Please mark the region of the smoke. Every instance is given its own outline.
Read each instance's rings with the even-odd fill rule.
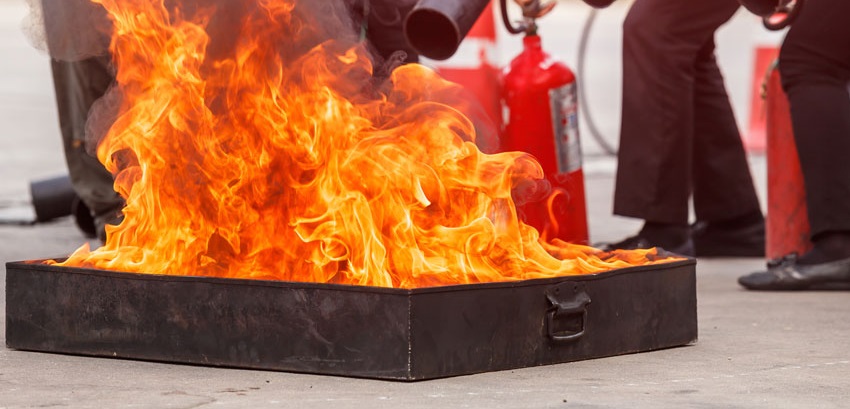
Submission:
[[[362,84],[371,75],[381,80],[400,64],[417,61],[416,54],[406,42],[401,30],[403,18],[417,4],[415,0],[99,0],[113,5],[111,9],[146,1],[162,7],[172,20],[190,21],[203,27],[209,37],[205,62],[208,69],[228,60],[233,60],[241,38],[253,16],[262,16],[264,5],[288,1],[294,2],[291,24],[283,28],[284,33],[269,33],[269,41],[278,41],[273,47],[284,62],[293,62],[320,44],[332,42],[342,50],[364,40],[363,44],[372,59],[372,72],[356,78],[341,78],[340,84],[351,91],[337,90],[348,96],[371,84]],[[28,0],[30,13],[24,24],[24,30],[33,45],[56,60],[71,62],[67,69],[74,71],[65,77],[79,82],[74,88],[91,92],[104,92],[86,84],[115,78],[114,67],[99,67],[94,64],[73,64],[88,59],[109,56],[113,27],[107,12],[102,5],[90,0]],[[85,123],[85,147],[94,157],[97,146],[121,112],[122,90],[114,85],[102,95],[91,95],[83,100],[97,100],[90,110],[78,106],[71,115],[85,114],[88,118],[79,118],[74,121]],[[474,97],[459,95],[464,91],[459,88],[442,95],[431,95],[438,101],[457,107],[473,121],[478,132],[477,142],[482,151],[495,152],[498,146],[498,131],[480,107],[474,103]]]
[[[49,53],[52,58],[64,61],[78,61],[93,57],[107,55],[112,26],[103,7],[86,0],[27,0],[30,7],[30,13],[25,20],[23,29],[33,46],[38,49]]]
[[[30,11],[23,24],[23,30],[32,46],[49,54],[51,58],[64,61],[78,61],[93,57],[107,55],[113,27],[103,6],[89,0],[27,0]],[[361,16],[355,15],[362,11],[358,0],[346,0],[316,1],[298,1],[296,11],[305,23],[301,28],[309,33],[299,38],[304,46],[314,45],[332,38],[353,41],[357,39]],[[207,13],[211,16],[208,26],[211,42],[218,49],[228,49],[238,36],[237,26],[240,18],[260,6],[258,1],[221,0],[164,0],[166,9],[190,21]]]
[[[109,49],[113,31],[113,25],[106,10],[101,4],[88,0],[27,0],[30,12],[23,22],[23,30],[33,47],[46,53],[52,59],[71,63],[62,65],[57,69],[69,70],[61,75],[64,80],[54,85],[102,95],[89,95],[77,100],[96,100],[90,110],[86,106],[72,107],[67,115],[86,115],[86,118],[73,118],[74,123],[85,123],[85,143],[87,151],[94,157],[98,145],[120,113],[123,92],[115,85],[106,90],[91,85],[105,80],[114,82],[115,68],[98,64],[84,64],[85,60],[112,56]],[[286,28],[286,43],[279,44],[278,51],[284,59],[293,61],[319,44],[332,40],[345,44],[353,44],[360,39],[359,31],[364,22],[360,0],[297,0],[292,26]],[[196,23],[204,27],[209,37],[206,53],[207,65],[211,66],[234,56],[246,16],[262,12],[263,0],[246,1],[234,0],[147,0],[154,4],[160,3],[172,18]],[[131,3],[146,0],[117,0]]]

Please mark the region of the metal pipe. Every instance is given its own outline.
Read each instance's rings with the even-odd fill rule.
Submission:
[[[461,42],[491,0],[420,0],[408,14],[404,22],[404,33],[408,42],[417,52],[426,57],[437,60],[445,60],[452,56],[457,50]]]
[[[75,191],[68,175],[63,175],[30,182],[31,201],[36,215],[36,223],[44,222],[71,215],[79,229],[88,237],[92,238],[96,236],[96,230],[93,217],[90,210]]]
[[[42,222],[65,216],[72,214],[72,204],[77,199],[77,195],[71,183],[70,178],[65,175],[30,182],[30,189],[37,222]]]

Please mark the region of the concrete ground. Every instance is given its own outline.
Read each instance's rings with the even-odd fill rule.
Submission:
[[[227,369],[16,351],[0,346],[0,409],[48,407],[95,408],[197,408],[201,407],[382,408],[644,408],[667,407],[720,408],[839,408],[850,407],[850,297],[844,292],[761,293],[744,291],[735,283],[738,276],[764,266],[759,259],[701,259],[697,262],[699,339],[695,345],[645,353],[413,383],[404,383],[276,372]],[[64,173],[47,58],[32,49],[21,34],[20,22],[25,10],[23,0],[0,0],[0,122],[5,136],[0,139],[0,221],[0,263],[66,255],[85,241],[70,219],[35,225],[9,224],[11,220],[30,218],[28,182]],[[590,152],[585,165],[591,235],[594,241],[616,240],[637,230],[636,221],[610,216],[614,159]],[[753,173],[763,196],[765,176],[764,157],[751,156]],[[616,123],[616,108],[601,112],[603,123]],[[0,292],[0,327],[5,328],[5,291]]]

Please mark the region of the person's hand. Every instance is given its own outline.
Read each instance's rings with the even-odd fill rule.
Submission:
[[[584,0],[585,3],[595,8],[604,8],[609,6],[616,0]]]
[[[513,1],[523,8],[523,16],[531,18],[540,18],[551,12],[556,4],[555,0],[545,4],[540,4],[540,0],[515,0]]]
[[[781,2],[778,0],[739,0],[740,3],[749,11],[759,16],[764,17],[770,16],[777,9]]]

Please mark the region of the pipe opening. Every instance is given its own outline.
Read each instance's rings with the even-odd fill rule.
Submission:
[[[415,9],[408,15],[405,24],[405,34],[410,45],[418,52],[425,57],[436,60],[444,60],[452,56],[457,49],[461,40],[458,28],[453,21],[444,14],[432,9]]]

